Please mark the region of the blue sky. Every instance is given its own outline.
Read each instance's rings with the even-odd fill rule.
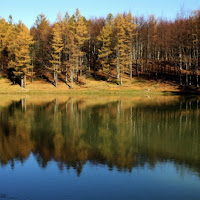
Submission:
[[[10,14],[13,16],[14,22],[18,22],[18,20],[21,20],[30,28],[34,23],[38,14],[42,13],[46,15],[49,20],[53,23],[56,19],[57,13],[60,12],[64,15],[67,10],[70,15],[74,13],[76,8],[79,8],[83,16],[87,18],[103,16],[105,18],[108,13],[117,14],[118,12],[131,11],[135,15],[142,15],[147,16],[154,13],[156,17],[165,17],[169,19],[174,19],[178,11],[182,8],[186,11],[190,10],[200,9],[200,0],[98,0],[100,1],[94,0],[0,0],[0,16],[7,19]]]

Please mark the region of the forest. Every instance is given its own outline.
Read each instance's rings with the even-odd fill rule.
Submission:
[[[173,21],[163,18],[156,19],[153,14],[148,17],[140,16],[133,16],[131,12],[116,15],[108,14],[106,18],[101,17],[88,19],[81,15],[80,11],[76,9],[75,13],[71,16],[67,13],[63,16],[59,13],[55,22],[52,24],[44,14],[39,14],[33,26],[29,30],[23,22],[13,23],[13,19],[10,14],[8,21],[0,17],[0,72],[3,76],[7,77],[15,84],[20,84],[21,87],[26,88],[27,83],[27,79],[31,82],[40,79],[45,79],[57,87],[60,81],[66,83],[66,87],[73,88],[73,85],[79,83],[80,77],[84,77],[85,82],[82,84],[87,84],[87,79],[92,78],[122,85],[124,79],[131,79],[134,77],[144,77],[155,80],[161,79],[171,81],[183,86],[192,86],[199,87],[199,65],[200,33],[200,9],[187,14],[181,11]]]

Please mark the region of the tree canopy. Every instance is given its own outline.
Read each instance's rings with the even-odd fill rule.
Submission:
[[[14,24],[11,15],[8,21],[2,18],[0,20],[0,60],[1,72],[10,77],[15,82],[21,79],[21,86],[26,88],[26,77],[34,76],[40,78],[46,78],[56,86],[58,85],[58,80],[62,80],[66,82],[70,82],[70,87],[73,88],[73,82],[79,84],[79,77],[85,76],[85,78],[93,76],[109,82],[115,80],[116,83],[122,85],[125,79],[132,79],[133,76],[146,76],[150,78],[156,79],[160,78],[175,81],[181,85],[185,84],[187,86],[192,85],[199,86],[199,55],[200,44],[199,40],[200,26],[200,10],[194,11],[189,15],[185,16],[183,12],[173,21],[165,19],[156,19],[153,14],[146,18],[139,16],[133,16],[132,13],[120,13],[115,16],[108,14],[107,18],[95,18],[87,20],[77,8],[74,14],[70,16],[67,12],[63,18],[60,14],[56,22],[51,24],[43,13],[38,15],[34,25],[30,30],[21,22]]]

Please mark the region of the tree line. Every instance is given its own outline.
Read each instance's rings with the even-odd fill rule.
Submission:
[[[1,72],[10,77],[13,83],[18,82],[26,89],[26,81],[27,77],[32,81],[36,78],[44,78],[50,81],[57,87],[59,79],[73,88],[74,82],[78,83],[80,77],[85,77],[85,84],[87,84],[87,79],[91,77],[108,81],[114,81],[118,84],[122,85],[124,79],[131,79],[135,76],[144,76],[155,79],[164,79],[177,82],[181,85],[191,86],[192,85],[199,87],[199,76],[200,22],[200,9],[189,14],[179,13],[175,20],[171,21],[166,19],[156,19],[154,15],[151,15],[147,18],[140,16],[134,16],[130,13],[118,14],[114,17],[111,13],[105,18],[93,18],[88,20],[82,16],[78,8],[71,17],[67,12],[64,17],[59,13],[57,19],[52,25],[43,13],[38,15],[34,25],[30,30],[21,22],[14,23],[11,15],[8,21],[2,18],[0,20],[0,66]]]

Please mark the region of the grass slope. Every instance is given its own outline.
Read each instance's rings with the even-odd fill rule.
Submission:
[[[13,85],[11,81],[5,78],[0,77],[0,94],[31,93],[47,93],[76,94],[107,94],[105,95],[112,94],[127,94],[135,95],[164,93],[177,92],[179,91],[178,86],[169,83],[165,83],[160,81],[148,80],[143,79],[134,77],[132,80],[124,79],[123,82],[123,86],[120,86],[115,83],[103,81],[97,81],[93,79],[87,79],[87,85],[83,84],[86,82],[84,78],[79,78],[81,84],[75,84],[73,89],[70,88],[70,83],[68,84],[60,81],[57,88],[52,84],[47,81],[41,79],[33,82],[28,81],[26,89],[22,88],[17,84]]]

